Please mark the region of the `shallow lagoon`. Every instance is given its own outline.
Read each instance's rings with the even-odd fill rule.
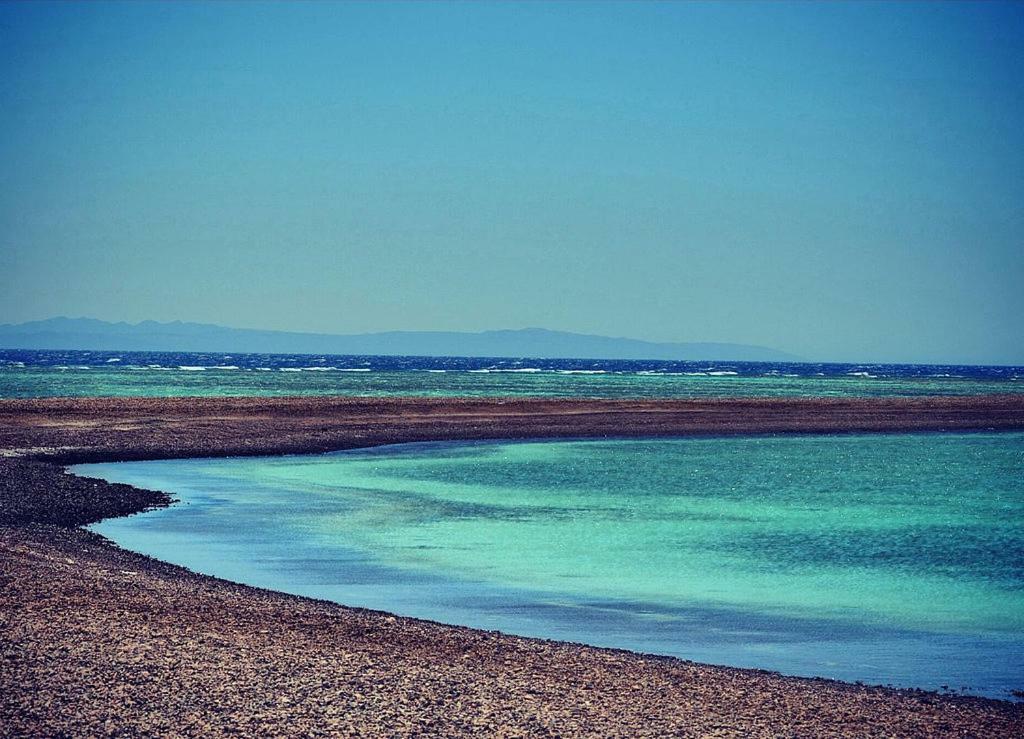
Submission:
[[[198,571],[263,587],[450,623],[677,656],[700,661],[875,683],[960,690],[1002,698],[1024,684],[1024,433],[983,433],[412,444],[311,456],[160,461],[77,466],[77,473],[171,492],[183,502],[170,508],[100,523],[92,528],[124,546]]]

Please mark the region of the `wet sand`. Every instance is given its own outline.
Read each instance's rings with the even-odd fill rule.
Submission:
[[[77,526],[169,502],[166,495],[67,475],[60,465],[84,461],[311,452],[405,441],[456,439],[1024,428],[1024,396],[970,398],[801,400],[645,401],[277,399],[49,399],[0,402],[0,735],[223,734],[594,736],[694,735],[1017,736],[1024,734],[1024,706],[998,701],[804,679],[438,625],[230,584],[121,550]]]

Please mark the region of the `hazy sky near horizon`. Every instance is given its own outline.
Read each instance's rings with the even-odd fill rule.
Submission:
[[[396,329],[475,330],[531,326],[666,341],[725,341],[766,345],[818,360],[1024,363],[1024,4],[583,4],[27,4],[0,4],[0,324],[67,314],[113,320],[189,320],[245,327],[349,333]]]

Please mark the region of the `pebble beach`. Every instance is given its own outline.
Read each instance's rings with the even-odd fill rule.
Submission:
[[[119,549],[81,525],[170,503],[164,493],[73,477],[63,466],[84,461],[313,452],[409,441],[452,439],[708,435],[763,433],[1000,429],[1024,429],[1024,398],[982,395],[972,398],[619,401],[280,399],[51,399],[0,402],[0,734],[8,736],[299,734],[321,735],[654,736],[1019,736],[1024,730],[1024,706],[1004,701],[784,676],[450,626],[266,591],[207,577]]]

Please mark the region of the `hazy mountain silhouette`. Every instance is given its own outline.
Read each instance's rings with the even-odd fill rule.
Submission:
[[[563,358],[767,361],[800,361],[799,357],[770,348],[730,343],[661,343],[531,328],[516,330],[496,330],[479,332],[401,331],[345,335],[240,329],[197,323],[143,321],[137,324],[107,322],[94,319],[60,317],[40,321],[0,325],[0,348],[263,353]]]

